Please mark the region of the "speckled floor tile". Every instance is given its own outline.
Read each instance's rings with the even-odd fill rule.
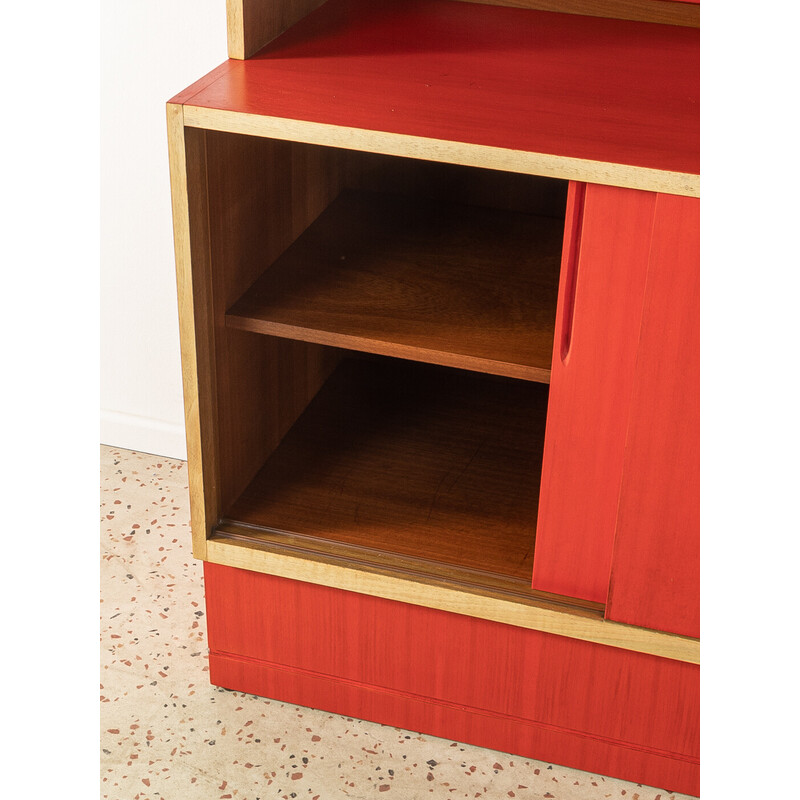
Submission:
[[[682,800],[680,795],[403,730],[213,687],[209,683],[201,564],[191,557],[186,463],[106,446],[101,448],[101,543],[100,786],[104,800],[226,800],[362,798],[504,798],[570,800]]]

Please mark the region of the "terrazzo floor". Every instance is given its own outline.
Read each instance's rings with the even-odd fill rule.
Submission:
[[[191,556],[186,462],[103,446],[101,452],[100,789],[104,800],[175,800],[360,799],[382,796],[404,800],[450,798],[588,800],[682,800],[681,795],[412,732],[213,687],[208,680],[202,568]]]

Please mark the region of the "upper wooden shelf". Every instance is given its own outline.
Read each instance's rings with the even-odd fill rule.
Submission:
[[[184,106],[184,123],[191,126],[602,183],[690,195],[699,195],[699,31],[693,28],[440,0],[329,0],[248,60],[229,60],[172,100]]]
[[[227,326],[283,337],[549,383],[564,220],[380,193],[347,191],[342,194],[262,276],[226,314]]]

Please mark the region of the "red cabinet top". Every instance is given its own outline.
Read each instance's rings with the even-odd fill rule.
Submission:
[[[329,0],[249,60],[230,60],[173,99],[188,106],[480,145],[572,159],[625,165],[697,176],[699,172],[699,30],[692,28],[438,0]]]

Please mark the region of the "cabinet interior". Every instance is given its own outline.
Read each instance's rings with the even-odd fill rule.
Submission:
[[[566,201],[567,181],[263,138],[186,128],[186,154],[203,168],[188,170],[190,217],[194,216],[193,261],[204,265],[213,317],[213,342],[214,464],[214,536],[282,547],[291,552],[445,582],[529,594]]]

